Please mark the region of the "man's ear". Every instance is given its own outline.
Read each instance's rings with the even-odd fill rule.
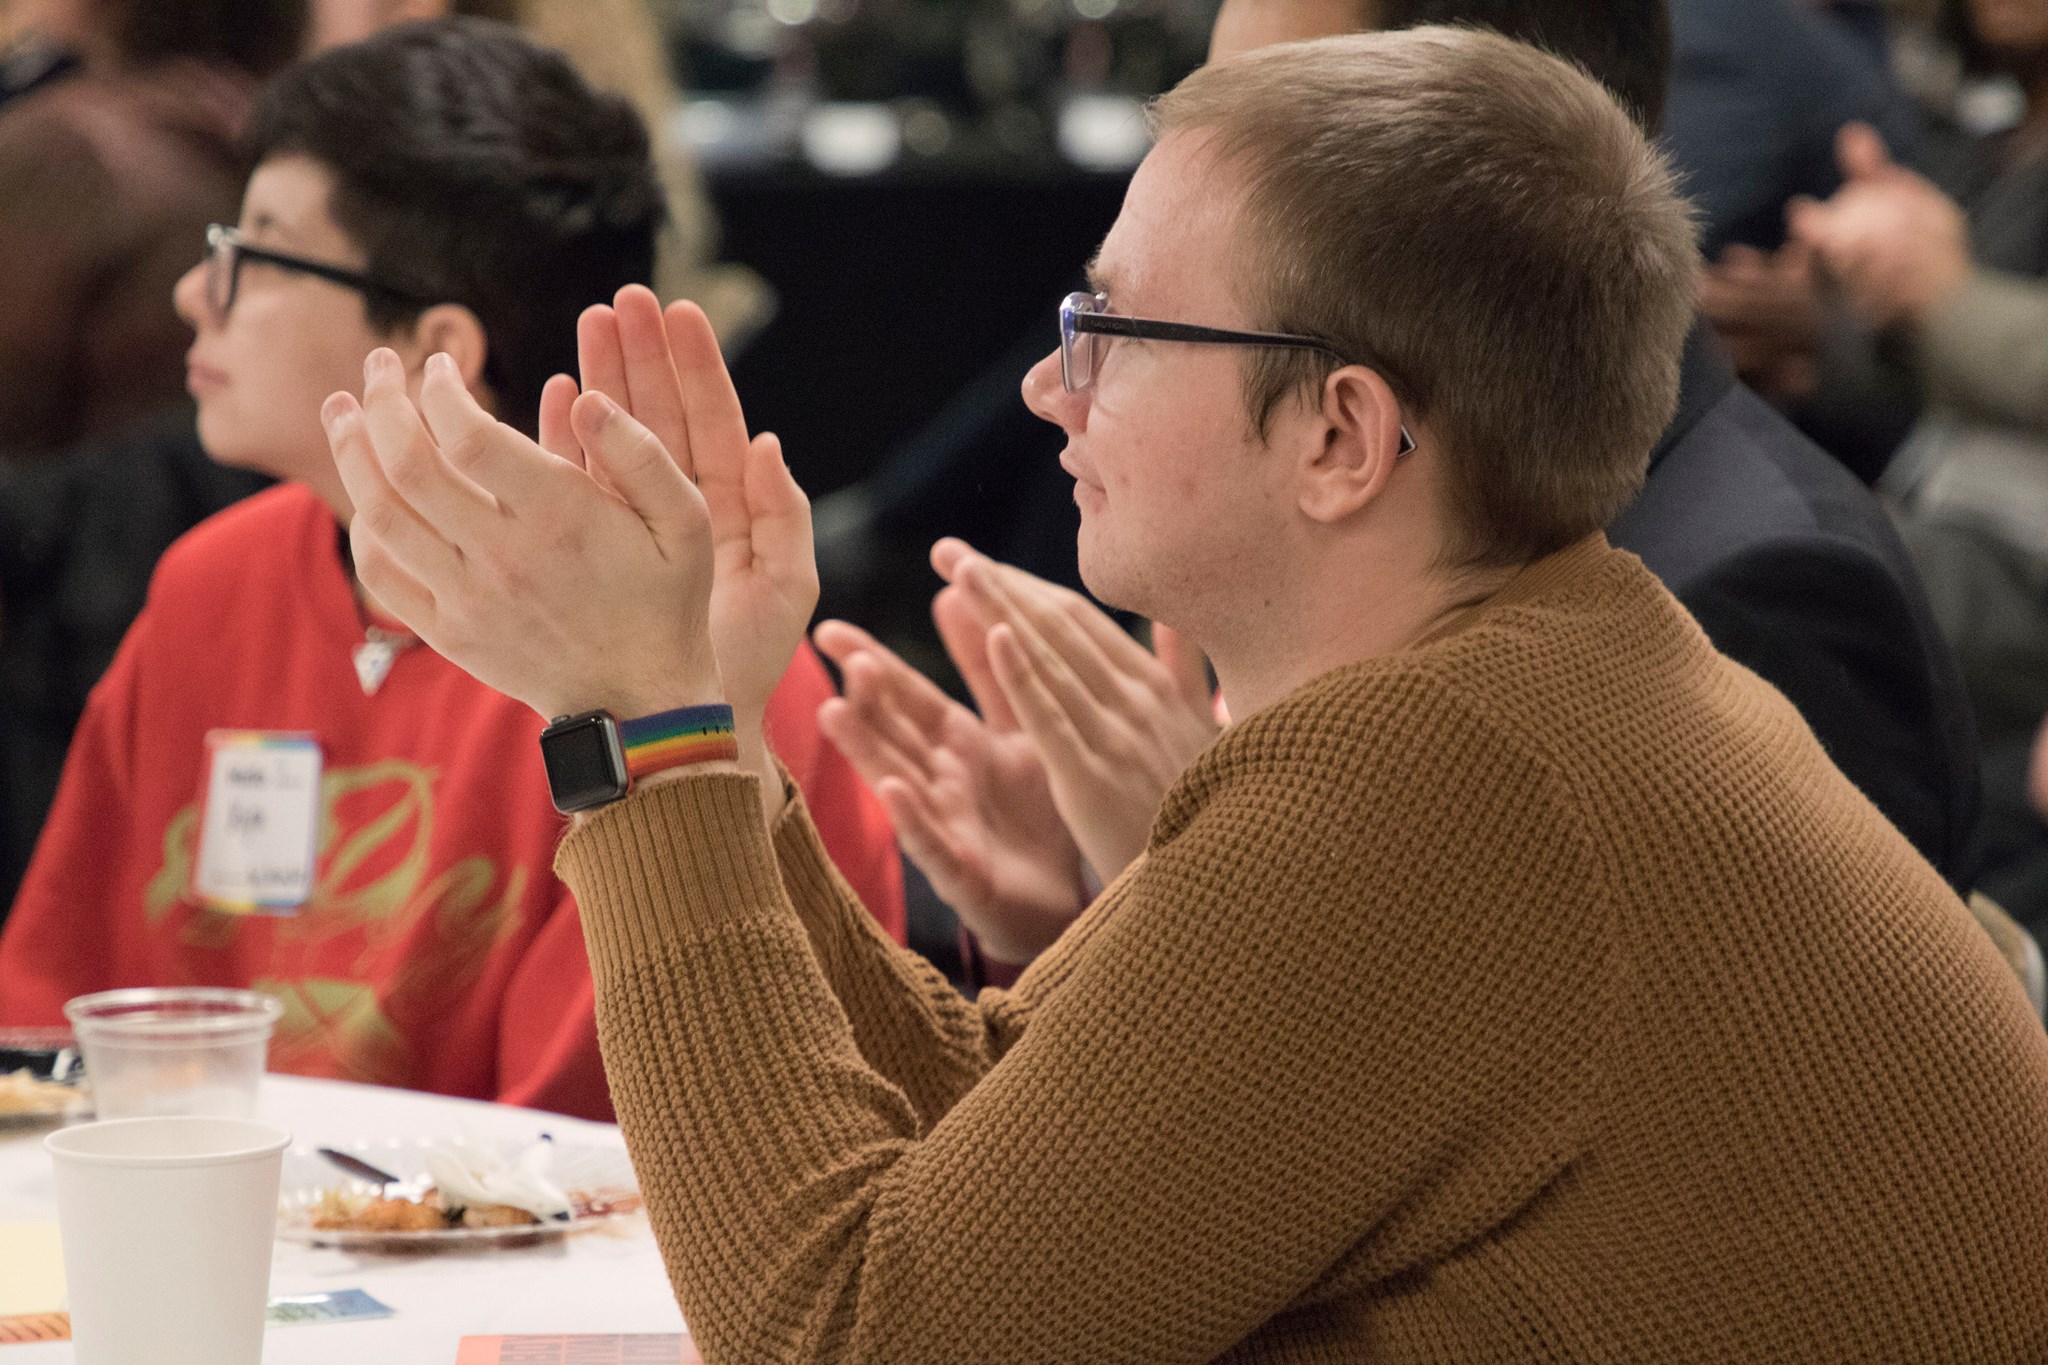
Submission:
[[[426,358],[443,352],[453,359],[467,387],[487,409],[495,409],[495,398],[483,377],[488,353],[488,338],[482,323],[471,310],[459,304],[440,304],[427,309],[413,326],[411,349],[423,364]]]
[[[1301,463],[1300,508],[1310,519],[1327,524],[1344,520],[1373,501],[1384,488],[1403,452],[1403,422],[1399,401],[1386,381],[1375,371],[1360,365],[1347,365],[1330,374],[1322,388],[1320,405],[1310,417],[1310,434],[1320,430],[1320,441],[1304,450]]]

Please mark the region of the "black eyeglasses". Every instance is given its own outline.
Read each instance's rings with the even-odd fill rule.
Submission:
[[[1237,331],[1180,323],[1109,314],[1106,294],[1078,292],[1069,295],[1060,305],[1060,350],[1064,385],[1068,392],[1079,394],[1093,385],[1104,348],[1099,338],[1120,336],[1166,342],[1298,349],[1322,352],[1345,364],[1355,363],[1319,339],[1293,334]],[[1397,455],[1406,456],[1418,447],[1403,423]]]
[[[255,261],[323,279],[372,297],[424,310],[438,301],[343,267],[247,245],[238,229],[217,224],[209,226],[206,233],[207,255],[205,263],[207,299],[216,316],[226,317],[237,297],[243,263]]]

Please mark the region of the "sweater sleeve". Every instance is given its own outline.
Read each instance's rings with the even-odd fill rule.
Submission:
[[[989,1068],[1022,1028],[1025,1011],[1022,1002],[994,992],[971,1004],[921,955],[890,940],[873,917],[862,912],[861,902],[824,847],[805,800],[793,784],[787,784],[789,800],[772,833],[779,873],[826,985],[847,1013],[855,1041],[866,1063],[904,1092],[919,1120],[920,1131],[928,1130]]]
[[[1981,269],[1975,271],[1962,290],[1916,336],[1918,357],[1930,397],[1983,419],[2038,431],[2048,429],[2048,283]]]
[[[814,817],[821,844],[867,911],[895,943],[907,940],[902,868],[893,828],[882,804],[839,751],[825,740],[816,722],[820,706],[836,694],[815,649],[805,641],[770,699],[765,718],[769,747],[802,792]]]
[[[1212,1360],[1340,1271],[1374,1284],[1448,1254],[1524,1209],[1571,1162],[1581,1136],[1612,970],[1593,861],[1554,774],[1434,690],[1407,689],[1408,713],[1352,723],[1242,724],[1170,796],[1150,855],[1083,918],[1081,950],[1058,944],[1019,984],[1041,998],[1014,1046],[928,1131],[904,1091],[870,1066],[783,886],[749,777],[705,773],[638,793],[571,833],[560,863],[584,910],[611,1086],[680,1303],[709,1361]],[[904,991],[878,972],[871,989]]]

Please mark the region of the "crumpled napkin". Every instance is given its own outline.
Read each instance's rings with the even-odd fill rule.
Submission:
[[[552,1144],[545,1140],[533,1144],[511,1161],[496,1144],[473,1140],[463,1140],[434,1146],[424,1153],[426,1164],[448,1208],[468,1207],[473,1204],[501,1204],[524,1209],[544,1221],[567,1221],[574,1215],[569,1197],[547,1177],[553,1154]]]

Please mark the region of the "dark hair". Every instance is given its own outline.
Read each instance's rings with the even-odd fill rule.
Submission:
[[[301,51],[308,20],[308,0],[110,0],[102,11],[115,44],[130,63],[140,64],[181,57],[232,66],[262,79],[291,63]]]
[[[462,304],[479,318],[487,337],[486,375],[504,421],[533,433],[540,391],[550,374],[575,370],[575,323],[581,310],[652,274],[656,236],[667,214],[645,126],[626,100],[592,91],[559,53],[532,44],[506,24],[458,18],[401,25],[291,68],[267,90],[252,118],[246,149],[252,166],[270,157],[302,153],[325,166],[336,179],[329,212],[363,252],[367,273],[413,296]],[[372,325],[389,331],[414,321],[422,309],[372,295],[366,300]]]
[[[1653,135],[1661,131],[1673,58],[1673,34],[1668,0],[1379,0],[1379,28],[1386,30],[1445,24],[1478,25],[1544,50],[1579,66],[1618,98],[1640,126]]]
[[[1986,76],[2008,70],[2012,54],[2002,54],[1985,42],[1978,31],[1968,0],[1942,0],[1936,15],[1935,29],[1937,37],[1949,44],[1962,57],[1965,73],[1974,76]]]

